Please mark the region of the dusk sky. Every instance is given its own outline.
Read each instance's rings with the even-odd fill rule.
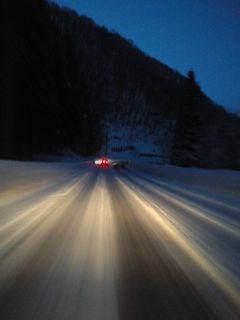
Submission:
[[[240,111],[240,0],[123,0],[55,0],[58,4],[75,9],[79,14],[91,17],[97,24],[106,26],[110,30],[114,30],[126,38],[133,40],[137,47],[146,53],[185,75],[191,67],[196,73],[197,81],[202,89],[210,98],[230,111]]]

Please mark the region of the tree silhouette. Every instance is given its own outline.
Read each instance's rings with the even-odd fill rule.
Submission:
[[[204,150],[205,148],[204,131],[204,127],[203,110],[201,110],[200,99],[200,92],[199,87],[196,83],[195,78],[195,74],[192,70],[188,72],[188,76],[185,81],[183,92],[182,101],[179,108],[176,125],[174,142],[172,152],[172,158],[171,160],[173,164],[185,166],[204,166],[205,162],[204,156],[205,154]]]

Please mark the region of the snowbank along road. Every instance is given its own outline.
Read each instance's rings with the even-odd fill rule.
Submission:
[[[79,164],[43,164],[0,161],[0,309],[1,319],[38,320],[80,320],[97,320],[184,319],[221,319],[236,320],[240,318],[240,200],[236,197],[209,194],[199,189],[163,178],[132,170],[103,169]]]

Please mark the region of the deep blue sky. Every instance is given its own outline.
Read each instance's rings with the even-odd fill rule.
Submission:
[[[123,36],[134,41],[138,48],[185,75],[191,67],[196,73],[197,80],[204,92],[215,101],[231,111],[240,111],[240,0],[55,0],[58,4],[74,8],[78,13],[91,17],[97,24],[106,26],[110,30],[115,30]]]

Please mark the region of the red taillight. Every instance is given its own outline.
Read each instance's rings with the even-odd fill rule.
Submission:
[[[101,163],[102,166],[108,166],[109,164],[108,159],[104,158],[102,158]]]
[[[104,168],[109,167],[111,166],[110,162],[108,158],[102,157],[104,158],[97,159],[94,161],[95,165],[101,167],[106,167]]]

